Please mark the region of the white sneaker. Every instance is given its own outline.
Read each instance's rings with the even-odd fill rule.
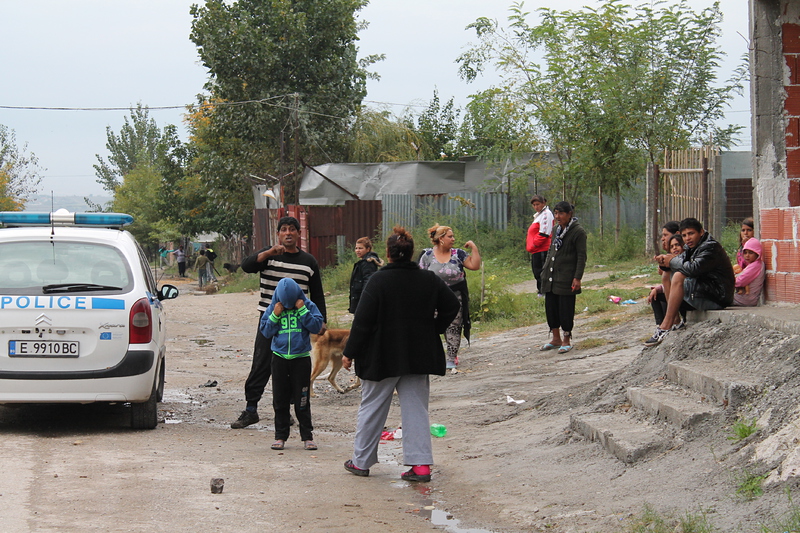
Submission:
[[[663,330],[657,327],[652,337],[644,342],[645,346],[655,346],[659,344],[663,341],[666,336],[671,330]]]

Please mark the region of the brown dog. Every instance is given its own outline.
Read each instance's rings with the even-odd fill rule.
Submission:
[[[342,366],[342,353],[349,337],[350,330],[345,329],[327,329],[323,335],[313,335],[312,364],[312,371],[310,379],[311,387],[311,396],[315,396],[313,389],[314,380],[328,367],[328,364],[332,362],[332,369],[327,378],[333,387],[340,393],[345,393],[359,387],[361,383],[359,378],[356,376],[355,383],[343,389],[336,383],[335,378]]]

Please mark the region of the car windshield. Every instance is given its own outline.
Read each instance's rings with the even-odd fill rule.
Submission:
[[[65,242],[34,241],[0,243],[0,294],[21,294],[30,295],[51,294],[61,292],[105,291],[118,292],[130,287],[132,280],[131,275],[125,259],[116,248],[102,244],[79,242]]]

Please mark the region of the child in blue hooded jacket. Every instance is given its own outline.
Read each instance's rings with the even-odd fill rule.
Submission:
[[[323,317],[315,304],[307,298],[298,284],[292,278],[283,278],[277,285],[270,305],[263,314],[259,326],[261,333],[267,338],[272,337],[272,351],[273,407],[275,415],[275,441],[271,447],[275,450],[283,450],[290,433],[290,404],[294,403],[301,439],[306,450],[316,450],[317,446],[314,442],[309,398],[311,366],[310,352],[312,347],[310,339],[311,332],[319,332],[323,324]]]

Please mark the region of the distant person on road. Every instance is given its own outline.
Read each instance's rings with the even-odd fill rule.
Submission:
[[[310,353],[312,346],[310,335],[319,331],[323,324],[323,317],[314,303],[308,299],[298,284],[292,278],[283,278],[278,283],[270,305],[260,318],[259,331],[266,338],[272,338],[271,347],[272,353],[271,370],[273,378],[273,400],[275,435],[275,441],[270,448],[274,450],[283,450],[290,433],[291,416],[290,405],[294,404],[300,435],[305,450],[316,450],[317,446],[313,439],[313,427],[311,418],[310,391],[311,360]]]
[[[420,268],[433,271],[445,282],[456,295],[461,303],[461,310],[447,329],[445,336],[447,347],[447,368],[455,371],[458,364],[458,353],[460,346],[462,329],[465,337],[469,342],[471,326],[469,311],[469,293],[464,269],[479,270],[481,263],[481,258],[479,250],[473,241],[468,241],[464,244],[465,248],[472,249],[469,255],[465,250],[454,247],[455,241],[453,230],[449,227],[436,224],[428,230],[433,247],[425,249],[421,255],[419,261]]]
[[[645,342],[646,347],[660,344],[675,325],[680,311],[722,309],[733,304],[735,279],[730,259],[720,243],[704,230],[702,224],[696,218],[686,218],[680,222],[680,230],[685,243],[684,250],[681,254],[663,254],[655,257],[656,263],[662,266],[669,266],[673,274],[665,317],[661,324],[657,327],[653,336]]]
[[[378,450],[381,434],[396,390],[400,405],[403,434],[403,463],[412,468],[400,476],[408,482],[430,482],[433,457],[428,408],[430,388],[429,375],[445,375],[445,356],[440,336],[451,323],[461,308],[459,300],[440,277],[419,267],[413,260],[414,243],[410,234],[402,227],[395,227],[387,242],[388,264],[373,275],[363,293],[354,318],[342,361],[347,370],[355,360],[355,372],[362,380],[362,391],[352,458],[344,462],[344,468],[356,476],[368,476],[372,466],[378,462]]]
[[[215,275],[214,270],[214,261],[217,257],[216,253],[209,245],[205,245],[206,253],[205,255],[208,259],[207,269],[208,273],[208,280],[218,281]]]
[[[186,269],[186,256],[183,245],[180,245],[178,249],[175,252],[176,259],[178,267],[178,273],[181,278],[185,277]]]
[[[543,273],[542,290],[545,294],[545,308],[548,325],[551,331],[551,340],[540,348],[541,351],[556,349],[562,354],[573,349],[573,332],[576,298],[581,291],[581,282],[587,259],[587,234],[574,216],[574,208],[569,202],[561,201],[554,206],[554,215],[557,225],[547,257]]]
[[[205,250],[201,249],[197,258],[195,262],[195,269],[198,274],[198,279],[199,287],[202,288],[208,281],[208,275],[207,271],[208,259],[205,255]]]
[[[537,194],[531,198],[531,204],[535,212],[534,218],[532,223],[528,229],[526,243],[526,249],[531,255],[531,263],[532,269],[537,285],[537,290],[539,297],[544,297],[541,287],[542,283],[541,279],[546,257],[551,244],[551,235],[554,227],[555,221],[553,214],[547,205],[547,201],[545,197]]]
[[[278,244],[260,251],[245,258],[241,265],[243,271],[249,273],[260,273],[261,296],[258,307],[260,318],[272,302],[274,292],[280,280],[287,277],[295,280],[303,291],[316,305],[325,320],[326,316],[326,307],[319,266],[316,259],[310,254],[300,249],[300,224],[295,217],[282,217],[278,222],[277,236]],[[231,423],[231,428],[238,429],[257,423],[259,419],[257,407],[271,375],[271,363],[272,359],[271,340],[263,335],[259,329],[256,334],[252,365],[245,384],[246,407],[237,420]],[[318,334],[324,333],[326,326],[324,322],[322,327]]]
[[[366,237],[362,237],[357,240],[355,246],[355,253],[358,259],[354,265],[350,280],[349,306],[348,311],[351,313],[355,313],[362,292],[367,282],[370,278],[379,268],[383,266],[383,262],[376,253],[372,251],[372,243],[370,239]]]
[[[169,254],[178,251],[176,250],[170,250],[163,246],[158,249],[161,265],[162,268],[166,268],[169,264]]]
[[[762,245],[758,239],[754,238],[750,238],[744,243],[742,254],[745,266],[741,272],[735,275],[735,283],[734,306],[759,306],[765,276],[765,264],[761,258],[762,250]]]

